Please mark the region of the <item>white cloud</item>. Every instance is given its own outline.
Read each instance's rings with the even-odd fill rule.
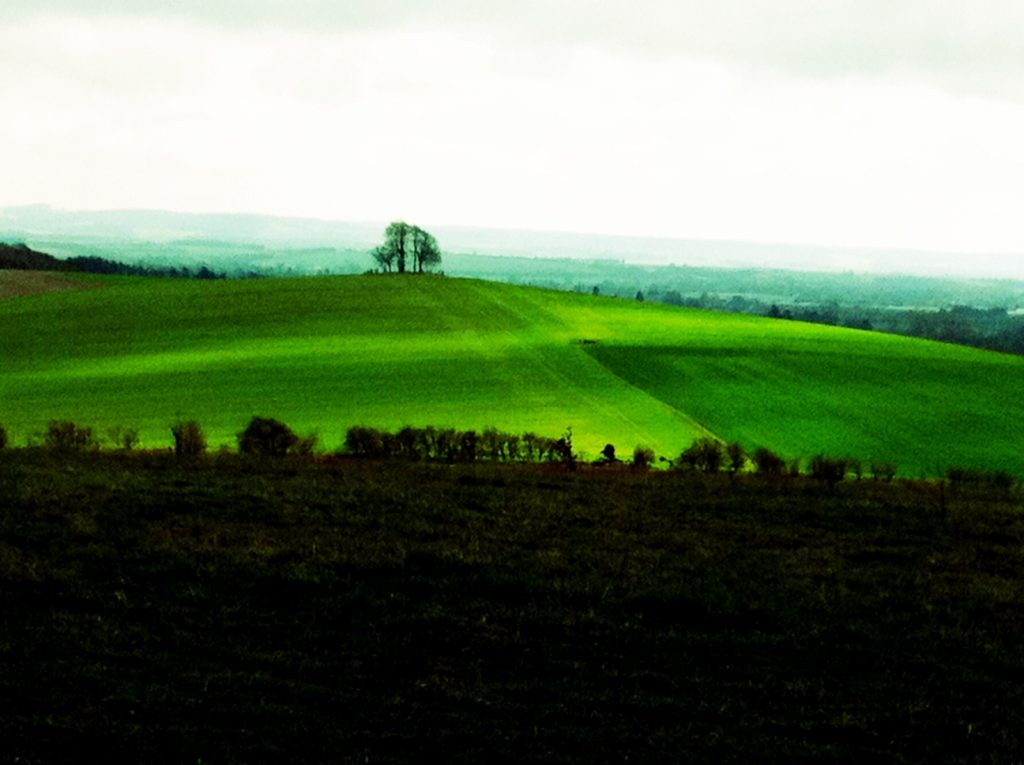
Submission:
[[[331,33],[427,26],[445,28],[462,36],[501,37],[533,50],[541,46],[587,46],[645,56],[708,57],[760,68],[774,67],[808,76],[887,74],[912,71],[945,84],[986,89],[1010,87],[1020,94],[1017,83],[1024,68],[1024,6],[1014,0],[979,0],[951,2],[928,0],[615,0],[597,3],[587,0],[521,0],[515,4],[482,0],[350,0],[175,0],[6,0],[0,8],[0,20],[72,16],[102,21],[119,18],[179,19],[233,30],[262,27]]]
[[[946,5],[932,13],[919,3],[648,3],[643,6],[530,1],[509,12],[450,0],[425,17],[419,5],[289,4],[299,22],[269,27],[285,4],[255,4],[238,24],[229,4],[188,4],[173,18],[114,3],[94,14],[39,15],[27,12],[0,27],[0,100],[16,118],[0,122],[0,143],[8,148],[0,205],[42,201],[68,207],[132,207],[261,212],[375,220],[401,215],[418,221],[658,235],[950,249],[1024,251],[1024,236],[1012,218],[1022,199],[1024,106],[992,95],[1017,88],[1018,53],[1006,42],[1020,20],[1012,5],[982,4],[1008,24],[998,29],[985,13]],[[943,33],[956,20],[965,28]]]

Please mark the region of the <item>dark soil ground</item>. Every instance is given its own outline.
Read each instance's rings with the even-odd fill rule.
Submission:
[[[165,455],[88,455],[60,458],[38,450],[0,452],[0,760],[11,762],[294,762],[644,762],[1013,763],[1024,758],[1024,514],[1019,496],[1006,492],[953,492],[936,484],[845,482],[832,489],[806,479],[772,480],[606,470],[571,473],[529,466],[454,466],[350,461],[261,463],[226,454],[181,466]]]

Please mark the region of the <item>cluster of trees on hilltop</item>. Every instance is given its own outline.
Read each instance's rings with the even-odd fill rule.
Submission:
[[[441,252],[434,236],[417,226],[400,221],[394,221],[385,229],[385,241],[372,251],[371,255],[382,271],[404,273],[408,271],[419,273],[431,270],[441,263]]]
[[[96,256],[78,256],[65,259],[59,259],[49,254],[33,250],[23,243],[8,244],[0,242],[0,270],[18,270],[51,271],[108,275],[154,276],[159,277],[195,279],[221,279],[226,278],[225,274],[216,272],[205,266],[195,269],[184,267],[155,267],[139,265],[132,265]]]

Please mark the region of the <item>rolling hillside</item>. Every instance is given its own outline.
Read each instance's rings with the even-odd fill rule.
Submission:
[[[146,447],[169,444],[168,424],[179,418],[198,419],[213,445],[234,445],[234,435],[252,415],[277,416],[301,432],[318,432],[327,448],[338,447],[348,426],[447,425],[559,434],[571,425],[577,447],[593,456],[609,441],[625,452],[640,442],[672,456],[701,432],[806,457],[818,451],[894,461],[904,474],[935,473],[952,464],[1024,471],[1022,442],[1024,362],[1021,358],[872,333],[456,279],[377,277],[324,277],[222,282],[189,282],[125,278],[107,279],[103,289],[13,297],[0,301],[0,419],[16,443],[23,443],[52,419],[73,419],[102,433],[115,426],[138,427]]]

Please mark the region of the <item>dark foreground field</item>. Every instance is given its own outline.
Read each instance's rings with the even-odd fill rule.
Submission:
[[[815,483],[599,472],[574,474],[501,466],[455,467],[379,463],[259,464],[229,454],[186,468],[165,457],[100,455],[63,462],[39,452],[0,453],[0,759],[23,762],[81,761],[96,753],[106,761],[227,762],[453,762],[1021,762],[1024,745],[1024,516],[1019,497],[947,495],[943,503],[936,485],[848,483],[831,490]]]

